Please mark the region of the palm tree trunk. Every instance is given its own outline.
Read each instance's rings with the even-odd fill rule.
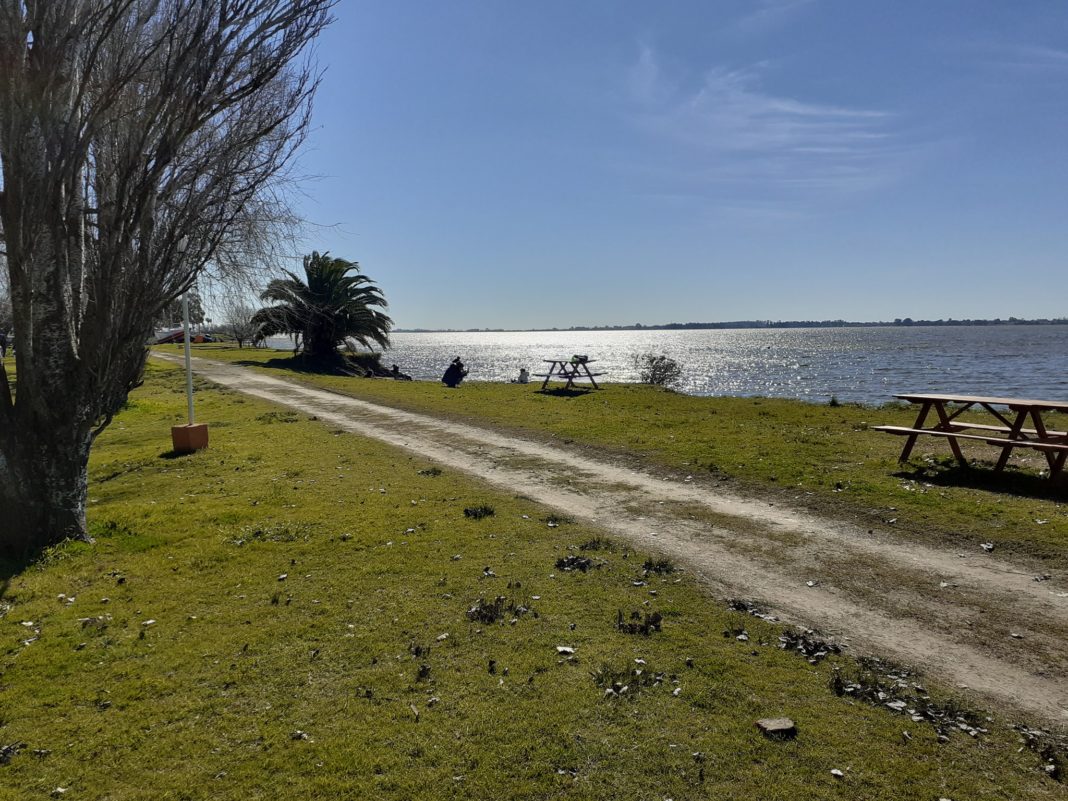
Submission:
[[[337,348],[337,342],[332,331],[328,330],[327,325],[309,330],[305,334],[305,351],[310,359],[327,362],[341,360]]]

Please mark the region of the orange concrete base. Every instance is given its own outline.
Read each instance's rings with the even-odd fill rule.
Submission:
[[[182,454],[189,453],[208,447],[208,426],[204,424],[194,424],[190,425],[173,426],[171,430],[173,448],[174,452]]]

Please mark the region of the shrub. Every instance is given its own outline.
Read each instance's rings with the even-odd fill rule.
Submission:
[[[668,387],[676,385],[681,379],[683,368],[677,361],[663,354],[659,355],[652,353],[643,353],[634,356],[634,364],[639,373],[639,379],[641,383]]]
[[[623,633],[649,636],[654,632],[661,631],[663,618],[659,611],[644,615],[639,611],[632,611],[629,621],[625,620],[621,609],[617,613],[617,621],[616,628]]]
[[[666,558],[661,558],[653,559],[651,558],[646,560],[643,566],[643,570],[646,575],[653,573],[663,575],[674,573],[676,568],[672,562]]]

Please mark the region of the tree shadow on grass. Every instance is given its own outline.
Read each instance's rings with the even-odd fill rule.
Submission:
[[[1010,465],[1000,472],[995,472],[992,464],[970,462],[967,467],[962,467],[954,459],[937,463],[919,465],[911,462],[892,475],[898,478],[944,487],[963,487],[1014,496],[1062,501],[1068,499],[1068,481],[1063,473],[1053,482],[1047,476],[1031,472],[1024,472]]]
[[[37,552],[19,559],[8,558],[0,559],[0,602],[3,602],[7,596],[10,588],[11,580],[15,577],[21,574],[35,563],[40,556],[40,552]]]
[[[319,374],[333,374],[332,370],[324,370],[321,364],[296,357],[287,357],[283,358],[273,358],[266,361],[244,360],[238,360],[233,363],[241,366],[256,367],[262,367],[272,369],[284,370],[288,372]]]
[[[294,356],[282,358],[273,358],[266,361],[244,360],[234,361],[237,365],[253,367],[263,367],[291,372],[310,374],[352,377],[363,377],[364,373],[362,368],[343,359],[332,360],[312,359],[302,356]]]
[[[4,601],[9,593],[12,580],[35,566],[41,564],[43,560],[47,560],[50,546],[40,546],[32,546],[25,552],[20,555],[8,555],[0,556],[0,602]]]

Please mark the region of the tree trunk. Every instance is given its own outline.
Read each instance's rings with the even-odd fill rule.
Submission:
[[[44,314],[35,320],[37,336],[20,341],[17,357],[14,405],[5,395],[0,398],[0,554],[17,559],[27,558],[66,539],[87,539],[86,516],[89,453],[95,436],[125,401],[129,391],[139,383],[147,353],[142,343],[147,332],[131,336],[125,348],[94,345],[105,338],[98,334],[107,323],[91,326],[85,353],[78,354],[62,346],[62,337],[55,336],[56,326]],[[94,379],[106,384],[101,388]]]
[[[69,538],[87,539],[85,514],[87,495],[87,468],[90,440],[88,433],[78,442],[72,442],[65,431],[63,436],[56,435],[68,425],[61,411],[56,412],[50,429],[39,429],[29,437],[6,437],[0,445],[0,527],[4,530],[0,542],[0,547],[6,556],[15,559],[31,557],[44,548]]]
[[[77,334],[84,324],[83,288],[80,281],[82,250],[79,236],[69,236],[63,223],[38,229],[31,257],[16,243],[8,249],[25,266],[32,279],[29,285],[15,283],[12,288],[17,339],[14,392],[8,395],[6,372],[0,402],[0,551],[17,559],[32,555],[67,538],[86,538],[87,465],[94,421],[100,417],[100,402],[95,402],[85,379],[85,364],[77,351]]]
[[[108,309],[92,299],[79,303],[83,290],[79,280],[82,254],[78,235],[69,240],[62,224],[38,230],[32,258],[18,253],[32,278],[32,286],[14,285],[13,292],[18,343],[13,392],[0,397],[0,553],[16,559],[28,558],[66,539],[86,539],[87,465],[95,428],[121,406],[144,361],[143,335],[130,346],[116,345],[108,335],[115,322],[105,317]]]

